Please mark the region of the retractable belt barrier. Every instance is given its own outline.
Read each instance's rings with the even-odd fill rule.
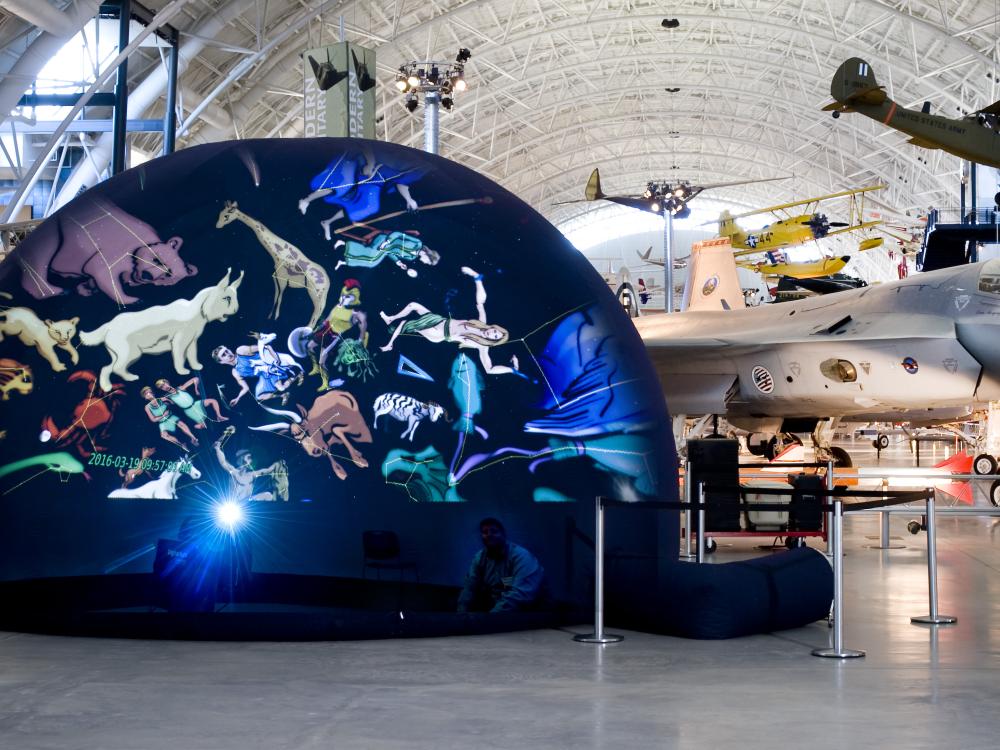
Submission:
[[[937,625],[954,623],[958,618],[938,613],[935,507],[935,489],[930,487],[915,491],[894,492],[890,490],[858,490],[846,488],[828,488],[819,493],[815,489],[754,487],[754,493],[797,497],[821,495],[833,501],[822,504],[822,509],[832,517],[832,523],[828,526],[834,579],[833,628],[833,647],[812,650],[814,656],[843,659],[865,656],[865,651],[845,648],[843,644],[843,517],[845,513],[862,512],[924,500],[926,509],[929,606],[930,614],[911,618],[914,623]],[[697,501],[675,501],[627,502],[599,496],[595,497],[595,600],[594,633],[575,635],[575,641],[602,644],[620,642],[625,636],[604,632],[604,508],[636,508],[659,510],[684,510],[687,514],[696,508],[699,519],[697,534],[697,563],[703,563],[704,538],[705,484],[700,481],[697,485]],[[783,503],[744,503],[741,507],[752,510],[773,510],[784,507],[791,508],[793,502]],[[713,486],[714,491],[739,491],[739,487]],[[873,498],[867,501],[845,504],[843,498]],[[818,464],[786,464],[791,467],[810,467]]]

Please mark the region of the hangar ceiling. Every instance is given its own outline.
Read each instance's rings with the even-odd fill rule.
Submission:
[[[836,120],[818,110],[829,100],[829,81],[838,64],[851,55],[865,57],[891,96],[908,107],[930,101],[935,112],[955,117],[1000,99],[997,77],[1000,54],[1000,0],[689,0],[675,3],[553,0],[298,0],[174,0],[170,7],[182,6],[170,22],[182,31],[181,106],[185,117],[209,95],[214,95],[178,142],[178,147],[229,138],[293,136],[301,134],[302,49],[337,40],[342,17],[347,39],[377,49],[381,119],[377,137],[417,147],[422,143],[421,110],[408,114],[392,82],[398,66],[412,60],[452,60],[460,45],[474,52],[465,74],[471,87],[441,119],[441,153],[495,179],[560,226],[606,207],[593,204],[552,205],[579,196],[593,166],[601,166],[606,192],[639,193],[648,179],[685,179],[701,183],[791,175],[788,180],[719,191],[717,197],[749,207],[883,181],[890,187],[877,198],[883,209],[905,213],[956,203],[961,165],[956,157],[908,145],[902,135],[854,114]],[[40,30],[23,18],[50,26],[66,17],[35,19],[41,0],[0,0],[0,68],[10,86]],[[156,50],[142,50],[129,61],[132,92],[146,79],[147,104],[130,118],[163,114],[163,90],[153,80],[164,67]],[[133,145],[154,154],[160,149],[159,135],[133,135]],[[101,144],[95,135],[93,157],[82,169],[102,168]],[[662,28],[664,18],[677,18],[678,28]],[[149,0],[153,11],[169,6],[161,0]]]

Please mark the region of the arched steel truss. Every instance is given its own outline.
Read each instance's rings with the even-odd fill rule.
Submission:
[[[383,121],[378,135],[391,141],[419,145],[420,119],[406,114],[390,84],[396,66],[411,59],[450,59],[460,44],[474,50],[466,75],[473,87],[442,120],[442,152],[496,179],[557,223],[571,221],[583,208],[551,205],[579,194],[592,166],[601,165],[607,184],[638,191],[646,179],[676,176],[704,182],[793,171],[795,180],[750,186],[737,196],[750,205],[784,201],[802,191],[821,192],[884,181],[890,185],[878,200],[886,210],[956,202],[959,160],[911,146],[898,134],[854,115],[835,121],[817,110],[828,98],[829,79],[839,62],[855,54],[869,59],[889,93],[905,105],[931,101],[936,110],[953,116],[999,99],[1000,12],[990,0],[691,0],[669,4],[647,0],[543,2],[539,0],[380,0],[332,3],[299,34],[287,31],[308,4],[269,0],[210,1],[189,6],[175,25],[196,35],[224,5],[240,12],[195,55],[182,75],[186,112],[211,106],[211,120],[192,118],[187,144],[222,138],[296,135],[302,73],[297,53],[309,45],[333,41],[342,15],[348,38],[377,49]],[[0,44],[16,50],[38,32],[6,11],[0,1]],[[155,72],[159,59],[150,57],[130,63],[134,87]],[[135,136],[137,148],[156,151],[155,135]],[[677,17],[681,27],[668,31],[659,27],[664,17]],[[11,68],[11,55],[0,55],[0,75]],[[152,104],[149,115],[162,113],[162,102]]]

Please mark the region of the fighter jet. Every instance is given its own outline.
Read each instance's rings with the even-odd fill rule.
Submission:
[[[740,429],[772,435],[812,431],[819,455],[832,453],[822,434],[823,420],[943,423],[960,420],[1000,397],[1000,267],[1000,259],[945,269],[878,285],[774,305],[745,309],[728,242],[692,249],[691,274],[685,297],[690,302],[685,312],[641,317],[633,321],[659,374],[669,407],[674,415],[720,415]],[[849,457],[841,451],[840,461],[849,466]]]
[[[883,87],[879,86],[870,65],[862,59],[850,58],[839,67],[831,81],[831,94],[836,101],[824,107],[824,111],[831,111],[836,119],[843,112],[858,112],[911,136],[909,143],[929,149],[940,149],[973,162],[1000,168],[1000,101],[960,119],[956,119],[930,114],[930,103],[926,102],[921,110],[910,110],[889,99]]]

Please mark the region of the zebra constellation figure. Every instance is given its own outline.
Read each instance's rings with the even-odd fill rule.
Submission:
[[[408,395],[397,393],[384,393],[376,398],[373,407],[375,415],[372,426],[377,428],[377,421],[380,416],[387,415],[397,420],[408,423],[400,437],[407,438],[412,442],[416,428],[425,419],[429,418],[431,422],[435,422],[442,417],[449,422],[446,410],[435,402],[424,403]]]

